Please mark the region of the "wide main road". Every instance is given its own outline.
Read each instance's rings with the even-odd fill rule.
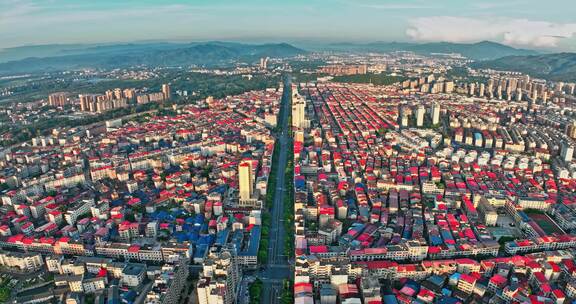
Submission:
[[[284,87],[284,92],[282,97],[281,106],[283,110],[278,122],[280,126],[277,139],[281,145],[277,155],[274,155],[274,160],[277,164],[276,185],[271,212],[271,217],[270,238],[268,252],[268,262],[263,270],[258,275],[264,283],[263,294],[261,299],[261,303],[278,303],[283,290],[282,283],[284,279],[288,279],[292,277],[291,267],[288,263],[287,257],[284,255],[285,233],[283,215],[284,211],[285,183],[285,172],[287,165],[288,153],[290,150],[288,146],[289,142],[289,137],[288,115],[291,111],[291,80],[289,76],[285,78]]]

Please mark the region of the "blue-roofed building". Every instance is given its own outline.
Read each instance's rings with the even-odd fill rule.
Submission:
[[[126,303],[129,304],[134,303],[135,300],[137,296],[137,294],[135,291],[131,290],[129,290],[129,291],[122,294],[122,303]]]
[[[121,199],[116,199],[111,201],[110,204],[110,206],[111,208],[124,205],[124,200],[120,198]]]
[[[191,231],[193,232],[189,233],[189,239],[190,243],[195,244],[197,243],[200,237],[199,232],[197,231]]]
[[[531,221],[531,219],[525,212],[520,210],[520,211],[517,212],[520,217],[521,217],[522,221],[527,222]]]
[[[222,185],[217,187],[216,187],[210,190],[208,193],[214,193],[214,192],[218,193],[223,194],[225,193],[227,189],[227,185]]]
[[[194,219],[194,225],[196,226],[200,226],[204,223],[204,219],[205,219],[203,214],[197,214]]]
[[[189,223],[187,223],[185,222],[182,226],[182,230],[188,232],[190,232],[194,230],[194,228],[193,224]]]
[[[457,272],[449,276],[449,280],[451,285],[456,285],[458,282],[460,278],[461,274]]]
[[[198,244],[205,244],[211,246],[213,243],[215,239],[215,237],[214,235],[204,234],[202,235],[201,235],[198,241]]]
[[[174,234],[174,238],[175,237],[177,242],[180,243],[182,243],[188,240],[188,234],[187,234],[183,232],[178,232]]]
[[[430,243],[434,246],[438,246],[442,244],[442,238],[440,236],[436,235],[432,235],[430,236],[429,237]]]
[[[398,304],[398,302],[395,295],[384,295],[383,298],[383,303],[386,304]]]
[[[443,239],[445,240],[443,241],[453,240],[453,239],[452,235],[450,231],[446,230],[445,231],[444,229],[440,231],[441,234]]]
[[[208,244],[204,244],[200,243],[195,246],[193,257],[193,262],[197,264],[199,264],[203,262],[207,254],[209,249],[209,245]]]
[[[462,302],[459,299],[447,296],[444,296],[439,299],[438,299],[437,303],[440,304],[457,304]]]
[[[220,231],[217,233],[216,238],[215,245],[219,245],[220,246],[225,245],[227,241],[230,234],[230,229],[228,228],[223,229],[225,230]]]
[[[412,231],[411,230],[407,228],[406,230],[405,228],[402,234],[402,238],[405,239],[410,239],[411,235],[412,235]]]
[[[166,220],[166,218],[170,215],[165,211],[157,211],[153,213],[152,212],[151,217],[152,219],[162,221]]]
[[[305,178],[300,178],[299,177],[295,178],[295,182],[294,180],[296,190],[302,190],[302,192],[305,188]]]

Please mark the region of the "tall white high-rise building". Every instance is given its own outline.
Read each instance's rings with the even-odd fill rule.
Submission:
[[[162,93],[165,101],[171,99],[172,93],[171,88],[169,84],[163,84],[162,87]]]
[[[419,127],[423,126],[424,122],[425,109],[424,106],[420,105],[421,106],[418,106],[416,113],[416,118],[417,126]]]
[[[294,85],[293,89],[292,102],[292,127],[303,129],[307,128],[308,124],[305,117],[306,101],[297,91],[296,87]]]
[[[240,200],[249,200],[252,196],[253,187],[252,166],[252,161],[241,161],[238,168],[239,188],[239,192]]]
[[[404,127],[408,127],[409,121],[408,115],[404,114],[401,117],[401,126]]]
[[[432,124],[435,125],[439,123],[440,121],[440,104],[436,103],[434,103],[432,107],[431,116],[432,120]]]
[[[454,82],[450,81],[449,81],[445,83],[445,93],[452,93],[454,90]]]
[[[475,83],[471,83],[469,87],[469,95],[472,96],[474,95],[475,89]]]
[[[263,69],[267,69],[267,65],[269,58],[267,57],[264,57],[260,58],[260,68]]]

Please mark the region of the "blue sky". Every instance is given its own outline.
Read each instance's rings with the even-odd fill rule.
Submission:
[[[211,40],[262,41],[296,41],[303,40],[324,42],[345,41],[357,42],[378,41],[411,41],[420,42],[437,41],[468,42],[491,40],[519,47],[576,51],[576,10],[573,0],[471,0],[293,0],[275,1],[253,0],[122,0],[0,0],[0,48],[34,44],[114,42],[124,42],[146,40]]]

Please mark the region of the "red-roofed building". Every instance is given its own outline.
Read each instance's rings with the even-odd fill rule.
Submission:
[[[474,276],[466,274],[461,274],[458,283],[457,288],[461,291],[470,294],[473,292],[476,282],[477,279]]]

